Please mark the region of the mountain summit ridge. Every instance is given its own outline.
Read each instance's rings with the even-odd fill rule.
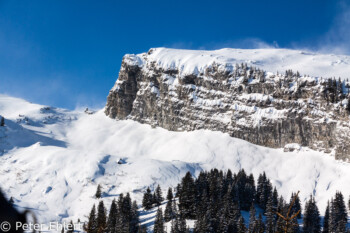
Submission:
[[[131,66],[136,65],[141,67],[148,62],[151,62],[165,70],[170,70],[173,68],[180,70],[182,75],[189,74],[195,74],[204,70],[214,63],[225,65],[232,69],[236,63],[247,63],[248,66],[254,66],[269,72],[283,72],[290,69],[294,71],[298,71],[303,75],[308,75],[316,77],[340,77],[346,79],[350,77],[350,56],[346,55],[326,54],[316,52],[299,50],[275,48],[245,49],[224,48],[217,50],[200,50],[178,49],[161,47],[159,48],[151,48],[147,53],[135,54],[125,54],[124,61]]]

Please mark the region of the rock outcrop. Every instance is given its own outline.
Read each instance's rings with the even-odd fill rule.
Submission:
[[[333,79],[302,76],[289,70],[282,74],[267,72],[246,64],[224,63],[212,63],[199,68],[194,66],[191,72],[184,72],[184,67],[178,66],[176,62],[169,66],[165,66],[150,55],[155,51],[151,50],[146,54],[124,56],[118,79],[108,96],[105,112],[109,117],[119,119],[129,119],[174,131],[189,131],[203,129],[225,132],[230,135],[256,144],[274,148],[282,148],[289,144],[294,143],[314,149],[334,154],[337,159],[350,160],[350,131],[348,95],[349,84],[343,81]]]

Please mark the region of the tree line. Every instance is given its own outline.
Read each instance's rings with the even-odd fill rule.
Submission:
[[[284,232],[291,233],[349,233],[350,231],[347,227],[347,209],[342,192],[336,192],[335,196],[328,202],[323,221],[321,219],[319,210],[315,199],[311,194],[303,211],[298,193],[292,193],[289,201],[285,200],[283,196],[279,195],[277,190],[271,183],[265,173],[260,174],[256,183],[253,174],[248,174],[242,169],[235,175],[230,170],[224,171],[216,169],[208,171],[203,171],[195,178],[188,171],[174,190],[170,187],[167,192],[164,212],[162,206],[164,199],[159,184],[153,193],[148,186],[144,194],[142,204],[145,212],[157,207],[153,233],[165,233],[165,223],[170,222],[172,233],[184,233],[188,232],[201,233],[214,233],[219,232],[226,233],[280,233]],[[128,233],[146,232],[146,229],[140,226],[136,202],[132,203],[129,194],[124,195],[120,194],[118,201],[112,201],[108,217],[102,200],[98,205],[97,210],[93,207],[89,216],[89,220],[86,226],[86,231],[96,233],[107,232]],[[186,220],[195,220],[194,229],[190,230],[186,225]],[[242,215],[242,211],[249,212],[249,221],[245,220]]]
[[[347,103],[345,107],[348,113],[350,114],[350,87],[349,80],[341,80],[340,78],[336,79],[335,77],[331,78],[321,78],[315,81],[322,85],[320,96],[328,103],[337,103],[346,99]],[[257,68],[253,66],[248,66],[245,62],[240,64],[236,64],[234,72],[232,74],[233,78],[237,79],[238,78],[243,77],[242,83],[246,85],[252,80],[257,80],[261,83],[266,83],[266,72]],[[291,84],[296,83],[297,85],[296,93],[294,93],[294,98],[300,98],[304,88],[306,84],[301,84],[299,80],[301,76],[299,72],[294,72],[291,70],[286,70],[284,75],[282,75],[277,72],[277,76],[283,77],[278,80],[277,84],[277,88],[283,88],[289,89]],[[293,94],[290,91],[289,94]]]

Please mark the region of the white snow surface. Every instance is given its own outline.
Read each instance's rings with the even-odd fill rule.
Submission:
[[[350,57],[345,55],[323,54],[298,50],[268,48],[270,49],[231,49],[227,48],[223,49],[210,51],[206,50],[190,50],[163,48],[152,48],[149,52],[136,55],[132,54],[125,55],[124,60],[128,65],[137,65],[141,67],[147,65],[154,63],[159,67],[165,70],[170,70],[179,69],[181,75],[194,74],[203,73],[205,69],[215,63],[221,65],[222,70],[233,71],[235,64],[247,63],[250,66],[254,66],[273,73],[280,72],[284,73],[286,70],[291,69],[295,72],[298,71],[303,75],[310,75],[316,77],[322,77],[326,78],[333,77],[347,79],[350,75]]]
[[[129,192],[141,205],[142,193],[149,185],[152,189],[159,183],[163,189],[164,195],[168,187],[174,187],[188,170],[196,177],[200,171],[213,168],[224,169],[230,168],[234,173],[243,167],[247,173],[253,173],[256,179],[264,170],[283,196],[288,200],[291,192],[300,190],[303,203],[311,194],[315,195],[322,214],[328,201],[338,189],[348,198],[350,194],[350,164],[336,160],[330,155],[304,148],[291,152],[283,152],[283,148],[273,149],[255,145],[220,132],[201,130],[190,132],[171,132],[161,128],[156,128],[129,120],[117,121],[109,118],[100,110],[93,114],[87,114],[82,111],[72,111],[33,104],[21,99],[0,95],[0,114],[5,117],[5,127],[0,127],[0,185],[8,198],[12,196],[18,209],[29,208],[33,210],[41,222],[56,221],[75,221],[79,218],[84,221],[94,203],[98,203],[94,196],[98,183],[103,187],[103,199],[107,207],[121,193]],[[117,164],[120,159],[124,160],[124,164]]]

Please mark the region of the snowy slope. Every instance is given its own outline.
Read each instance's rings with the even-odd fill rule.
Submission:
[[[0,95],[0,114],[6,118],[6,127],[0,127],[0,146],[4,153],[0,157],[0,181],[1,187],[8,197],[13,196],[16,204],[20,209],[24,207],[31,208],[43,223],[53,220],[75,221],[79,218],[85,220],[92,204],[97,202],[93,197],[98,184],[103,185],[104,199],[107,205],[121,193],[128,192],[141,203],[142,193],[148,185],[153,187],[157,184],[161,185],[164,191],[170,186],[174,186],[188,170],[196,175],[203,169],[217,168],[222,169],[231,169],[235,172],[242,168],[256,176],[265,170],[281,194],[288,198],[292,191],[302,190],[301,197],[304,201],[310,194],[314,194],[323,213],[327,200],[334,195],[336,190],[341,190],[346,198],[350,195],[350,164],[334,160],[332,156],[304,148],[294,152],[283,152],[283,149],[271,149],[251,144],[245,141],[229,137],[227,134],[203,130],[190,132],[172,132],[131,121],[116,121],[104,116],[103,109],[91,115],[81,112],[47,107],[29,103],[23,100]],[[126,164],[117,164],[121,157]]]
[[[296,50],[284,49],[223,49],[210,51],[198,50],[187,50],[163,48],[155,48],[146,53],[135,55],[126,55],[125,59],[130,64],[141,66],[145,63],[150,63],[154,62],[165,70],[169,70],[180,67],[182,75],[191,74],[197,74],[202,72],[214,63],[222,65],[226,70],[232,70],[235,64],[246,63],[250,66],[257,67],[269,72],[284,72],[291,68],[294,72],[298,71],[303,75],[309,75],[319,77],[340,77],[344,79],[349,78],[350,70],[350,57],[345,55],[321,54]]]

